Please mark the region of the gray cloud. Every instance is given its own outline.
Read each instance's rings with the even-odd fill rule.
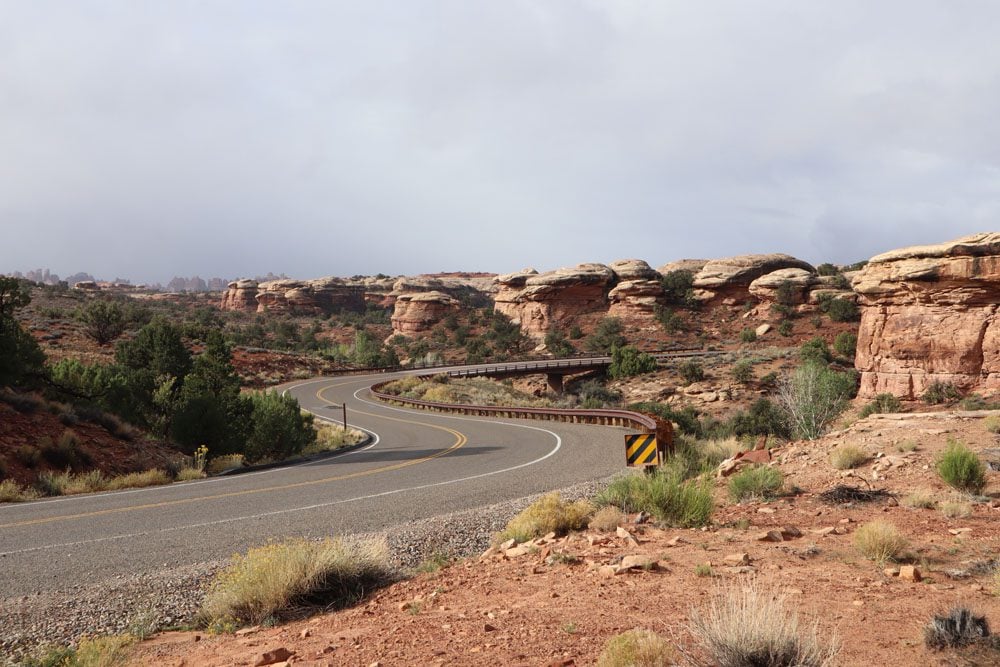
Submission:
[[[681,257],[784,251],[815,261],[853,261],[892,248],[996,228],[1000,204],[1000,47],[995,37],[1000,7],[988,2],[565,2],[189,2],[0,1],[0,272],[38,267],[165,281],[174,274],[250,275],[272,271],[298,275],[538,268],[635,256],[657,264]]]

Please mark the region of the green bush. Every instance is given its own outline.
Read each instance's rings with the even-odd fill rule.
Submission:
[[[834,350],[839,354],[847,358],[852,359],[856,356],[857,335],[850,332],[842,332],[835,337],[834,344]]]
[[[793,332],[793,324],[790,320],[786,319],[781,322],[778,327],[778,332],[781,336],[785,337],[789,337]]]
[[[266,459],[280,460],[298,453],[316,439],[316,433],[312,426],[313,417],[310,413],[303,414],[297,400],[290,395],[283,395],[276,392],[250,393],[252,408],[248,435],[243,453],[247,462],[254,462]]]
[[[804,362],[828,363],[833,359],[825,340],[821,337],[817,336],[804,343],[800,348],[800,359]]]
[[[657,306],[654,312],[657,320],[666,332],[671,333],[679,332],[685,330],[685,324],[682,318],[675,312],[668,308]]]
[[[743,359],[734,364],[732,371],[733,380],[741,384],[748,384],[752,382],[754,378],[753,363],[747,359]]]
[[[896,413],[902,411],[902,405],[899,399],[891,393],[881,393],[876,396],[873,401],[864,406],[859,414],[862,419],[872,414]]]
[[[627,342],[623,334],[624,326],[621,320],[616,317],[606,317],[601,320],[593,333],[584,342],[585,349],[590,352],[610,354],[613,348],[626,346]]]
[[[625,346],[620,348],[615,346],[611,352],[612,362],[608,370],[609,376],[615,379],[643,374],[655,371],[658,367],[657,361],[652,355],[639,351],[635,346]]]
[[[685,384],[689,384],[704,380],[705,376],[703,367],[696,361],[687,361],[679,365],[678,370]]]
[[[937,472],[945,483],[961,491],[974,494],[980,494],[985,487],[986,481],[985,467],[976,454],[959,441],[949,441],[946,449],[939,458],[936,465]]]
[[[746,468],[732,476],[729,481],[728,490],[731,499],[735,502],[740,502],[746,500],[755,500],[766,499],[774,497],[782,487],[784,480],[783,474],[779,469],[765,465],[759,465]]]
[[[126,326],[125,314],[120,304],[116,301],[104,300],[95,300],[83,308],[78,312],[77,317],[84,326],[85,333],[100,345],[103,346],[121,336]]]
[[[698,411],[690,406],[675,408],[665,404],[652,402],[631,403],[628,408],[632,410],[651,413],[665,420],[676,423],[682,433],[697,436],[701,434],[701,425],[698,419]]]
[[[687,270],[674,270],[663,275],[661,282],[664,292],[664,299],[666,303],[687,308],[697,308],[698,302],[694,295],[693,285],[694,279],[694,273]]]
[[[805,363],[796,370],[794,374],[779,386],[779,399],[788,419],[792,435],[797,438],[812,440],[820,436],[834,419],[841,414],[857,390],[857,373],[838,373],[819,363]]]
[[[831,263],[822,263],[816,267],[818,275],[823,276],[831,276],[838,275],[839,271],[836,266]]]
[[[616,506],[627,512],[645,511],[663,522],[676,527],[694,527],[708,524],[714,506],[711,482],[706,480],[684,480],[677,470],[667,466],[662,467],[652,474],[632,475],[616,479],[595,497],[594,502],[599,506]]]
[[[745,343],[754,343],[757,339],[757,335],[755,329],[751,328],[745,328],[740,331],[739,338],[740,342]]]
[[[622,394],[605,386],[598,379],[592,379],[581,384],[576,390],[577,396],[580,401],[580,406],[585,409],[599,409],[612,406],[617,406],[622,401]]]
[[[546,333],[544,341],[547,351],[556,357],[564,357],[571,356],[576,350],[559,329],[553,329]]]
[[[727,424],[727,430],[737,437],[769,435],[785,438],[789,436],[788,416],[781,408],[772,401],[766,398],[760,398],[753,403],[748,411],[741,411],[732,416]]]
[[[827,313],[832,321],[837,322],[850,322],[860,320],[860,312],[858,306],[854,301],[846,299],[835,299],[828,301]]]
[[[941,381],[933,381],[926,389],[921,398],[925,402],[929,404],[938,404],[950,402],[961,398],[961,394],[954,384]]]

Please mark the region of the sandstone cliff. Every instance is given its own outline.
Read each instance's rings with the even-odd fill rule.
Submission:
[[[750,285],[759,278],[777,271],[788,269],[798,269],[812,275],[816,274],[815,268],[806,262],[785,254],[759,254],[738,256],[708,261],[695,275],[693,285],[697,298],[709,305],[724,303],[736,304],[745,301],[750,295]]]
[[[1000,302],[1000,233],[983,233],[936,245],[911,247],[878,255],[852,280],[862,311],[856,365],[862,375],[860,397],[870,397],[885,391],[907,399],[917,397],[934,381],[951,382],[962,389],[993,393],[1000,391],[1000,324],[997,313]]]
[[[437,291],[422,292],[401,294],[396,297],[393,314],[391,320],[394,334],[410,336],[428,331],[449,314],[458,312],[460,308],[458,301],[445,293]]]
[[[300,314],[327,314],[344,310],[353,311],[364,311],[364,295],[362,287],[347,284],[339,278],[329,277],[305,281],[284,279],[259,283],[251,280],[232,281],[222,299],[221,308],[228,310]]]

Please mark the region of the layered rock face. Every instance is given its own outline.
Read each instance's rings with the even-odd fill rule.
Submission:
[[[1000,233],[983,233],[936,245],[911,247],[878,255],[853,279],[854,290],[858,293],[862,314],[855,367],[862,373],[860,396],[869,398],[887,391],[903,398],[917,398],[934,381],[949,382],[964,390],[994,394],[1000,392],[1000,279]]]
[[[364,290],[359,286],[347,284],[339,278],[328,277],[308,281],[290,280],[279,280],[260,283],[250,280],[235,281],[229,284],[229,289],[224,293],[221,305],[222,309],[231,310],[299,314],[326,314],[342,311],[364,311]]]
[[[817,274],[815,268],[806,262],[785,254],[764,254],[762,255],[746,255],[708,261],[695,275],[693,287],[698,298],[709,305],[716,305],[729,299],[735,303],[746,299],[750,293],[750,285],[762,276],[786,269],[798,269],[813,275]]]
[[[227,310],[247,312],[255,312],[258,306],[256,298],[258,290],[258,285],[257,281],[251,280],[237,280],[229,283],[227,291],[223,295],[222,301],[220,306],[223,310]]]
[[[615,277],[614,272],[607,266],[600,264],[583,264],[570,268],[564,268],[542,274],[533,269],[526,269],[520,272],[498,276],[496,280],[498,290],[495,299],[495,309],[519,323],[523,332],[537,339],[542,339],[550,329],[564,324],[583,314],[608,309],[607,292]]]
[[[391,320],[394,334],[409,336],[420,334],[428,331],[449,314],[458,312],[460,308],[458,300],[440,291],[429,291],[397,295],[395,300],[394,311]]]

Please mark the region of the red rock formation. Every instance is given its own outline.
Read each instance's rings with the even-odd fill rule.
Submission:
[[[862,373],[860,395],[868,398],[885,391],[907,399],[920,396],[932,381],[950,382],[962,389],[991,393],[1000,392],[1000,320],[997,313],[1000,306],[1000,233],[983,233],[936,245],[912,247],[877,255],[852,281],[862,312],[855,367]]]
[[[751,283],[761,277],[779,270],[795,268],[815,274],[815,269],[809,264],[786,254],[765,254],[763,255],[746,255],[708,261],[695,276],[693,286],[697,297],[704,302],[713,305],[729,300],[734,303],[746,301],[750,296],[749,288]]]
[[[448,315],[457,312],[460,308],[458,301],[445,293],[436,291],[399,294],[395,300],[394,312],[391,319],[394,334],[410,336],[430,331],[433,327]]]
[[[655,314],[656,306],[662,303],[664,292],[662,285],[658,280],[627,280],[620,283],[611,290],[608,296],[610,302],[609,315],[617,317],[649,317]]]
[[[572,268],[565,268],[542,274],[532,269],[499,276],[495,279],[498,287],[495,299],[495,309],[520,323],[522,331],[536,339],[542,339],[549,330],[555,327],[562,328],[579,315],[607,309],[607,291],[614,278],[614,272],[603,264],[582,264]]]
[[[258,290],[258,285],[257,281],[251,280],[238,280],[229,283],[227,291],[223,293],[222,301],[220,305],[222,310],[228,310],[246,312],[255,312],[258,306],[256,298]]]

